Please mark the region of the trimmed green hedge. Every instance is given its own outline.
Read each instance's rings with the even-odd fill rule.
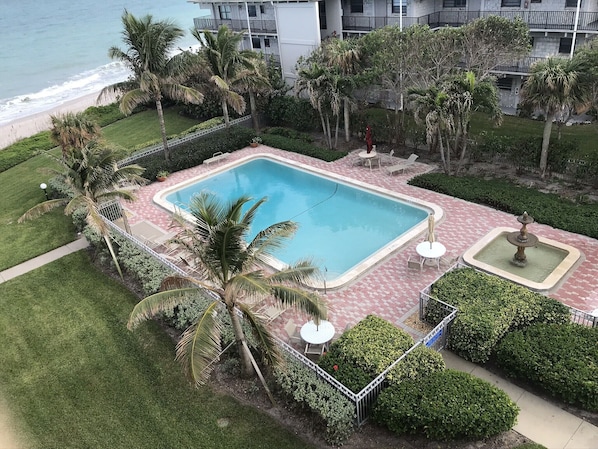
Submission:
[[[335,151],[313,145],[303,139],[298,140],[280,135],[272,134],[262,134],[263,144],[276,148],[316,158],[329,162],[335,161],[344,157],[348,154],[346,151]]]
[[[446,365],[442,356],[440,353],[422,344],[408,354],[394,367],[388,372],[387,379],[390,385],[397,384],[407,380],[415,380],[429,375],[438,371],[442,371],[446,369]]]
[[[496,349],[496,356],[499,366],[510,376],[522,379],[539,387],[567,403],[578,405],[589,411],[598,411],[598,328],[591,328],[575,324],[559,325],[539,324],[520,331],[513,332],[506,336]]]
[[[8,146],[0,151],[0,172],[7,170],[33,157],[43,151],[48,151],[56,146],[51,140],[49,131],[43,131],[33,136],[22,139]]]
[[[275,378],[277,383],[285,393],[295,401],[307,407],[322,419],[326,427],[326,441],[332,445],[340,445],[352,434],[355,417],[355,409],[353,404],[332,386],[318,377],[316,373],[289,356],[285,354],[286,362],[285,366],[274,371]]]
[[[415,186],[442,193],[476,203],[487,205],[499,210],[518,215],[526,211],[538,222],[571,232],[588,236],[594,238],[598,238],[598,226],[595,225],[598,220],[598,205],[590,204],[577,204],[553,194],[543,193],[533,189],[517,186],[505,180],[487,180],[471,177],[458,177],[437,173],[420,175],[409,180],[409,184]]]
[[[465,438],[472,439],[480,439],[492,436],[511,429],[515,422],[519,410],[506,393],[484,380],[475,377],[467,373],[449,370],[432,373],[428,376],[394,385],[386,389],[380,394],[372,415],[374,421],[385,426],[390,430],[399,434],[411,434],[422,433],[428,438],[436,440],[449,440]]]
[[[555,300],[503,279],[480,272],[470,268],[463,268],[448,272],[432,285],[431,296],[457,307],[459,311],[453,323],[448,339],[448,347],[465,359],[477,363],[483,363],[487,361],[496,345],[509,331],[523,328],[539,322],[557,323],[561,324],[569,321],[569,312],[567,307]],[[435,302],[430,302],[426,310],[425,320],[435,325],[444,318],[444,310]]]
[[[373,315],[369,315],[348,331],[344,332],[342,336],[330,346],[329,351],[317,361],[320,366],[348,388],[355,392],[359,392],[366,386],[379,374],[387,368],[414,344],[411,336],[391,323]]]

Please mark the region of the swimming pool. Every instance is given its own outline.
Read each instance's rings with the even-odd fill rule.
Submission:
[[[276,222],[290,220],[297,222],[299,226],[297,233],[275,256],[282,263],[290,263],[309,256],[320,267],[326,279],[326,288],[334,288],[345,284],[397,248],[426,229],[428,214],[434,210],[437,220],[443,213],[437,206],[381,189],[374,191],[363,184],[282,158],[261,155],[242,159],[236,163],[228,164],[211,173],[185,182],[159,192],[154,198],[155,202],[171,211],[178,207],[185,209],[192,195],[203,190],[214,192],[223,202],[244,195],[250,196],[256,200],[265,196],[269,200],[261,206],[254,220],[251,238],[259,231]]]

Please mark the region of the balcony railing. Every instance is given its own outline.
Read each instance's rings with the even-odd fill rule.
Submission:
[[[196,29],[199,30],[217,31],[220,26],[225,25],[232,30],[237,31],[248,30],[248,21],[238,19],[228,20],[205,18],[194,18],[194,24]],[[249,25],[253,33],[275,33],[277,32],[275,20],[271,20],[249,19]]]
[[[545,60],[545,57],[525,57],[514,63],[509,65],[499,66],[495,67],[494,72],[505,73],[512,73],[523,74],[528,75],[533,64],[538,61]]]
[[[404,17],[402,21],[404,28],[414,24],[428,25],[432,28],[447,26],[460,26],[479,18],[493,15],[507,18],[512,20],[519,16],[529,26],[531,31],[554,30],[573,31],[575,23],[575,11],[531,11],[527,10],[513,11],[458,11],[445,10],[418,17]],[[369,31],[389,25],[399,25],[399,17],[372,16],[374,17],[346,15],[342,19],[344,31]],[[588,32],[598,32],[598,12],[580,12],[577,31]]]

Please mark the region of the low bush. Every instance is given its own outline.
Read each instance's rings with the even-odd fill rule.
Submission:
[[[321,418],[326,428],[326,441],[332,445],[341,445],[352,433],[356,415],[354,406],[347,398],[326,382],[318,378],[315,372],[309,369],[302,364],[287,355],[285,366],[274,370],[275,380],[285,394],[301,405],[305,406]]]
[[[487,205],[499,210],[518,215],[526,211],[538,222],[560,229],[598,239],[598,228],[595,224],[598,220],[598,206],[591,204],[576,204],[555,194],[543,193],[530,188],[521,187],[504,180],[488,180],[472,177],[461,177],[449,176],[438,173],[420,175],[409,180],[409,184],[463,199],[472,202]]]
[[[449,370],[432,373],[428,376],[394,385],[384,390],[379,396],[372,415],[373,421],[383,425],[397,434],[423,434],[428,438],[436,440],[471,439],[480,439],[489,437],[511,429],[515,422],[519,410],[506,393],[484,380],[475,377],[467,373]]]
[[[598,328],[591,328],[574,324],[561,325],[537,324],[526,329],[509,333],[496,348],[496,358],[499,366],[510,376],[522,379],[539,387],[567,403],[575,404],[589,411],[598,411]]]
[[[8,146],[0,151],[0,173],[23,162],[33,157],[43,151],[50,150],[56,146],[51,140],[49,131],[43,131],[33,136],[22,139]]]
[[[411,336],[387,321],[373,315],[369,315],[352,328],[344,333],[340,338],[331,345],[327,353],[319,359],[318,364],[345,386],[355,392],[359,392],[366,386],[379,374],[387,368],[413,345],[413,340]]]
[[[267,134],[277,135],[292,139],[298,140],[302,140],[309,143],[313,142],[313,138],[309,134],[297,131],[291,128],[281,127],[273,127],[263,130]]]
[[[567,307],[555,300],[503,279],[480,272],[470,268],[463,268],[448,272],[432,285],[431,295],[436,298],[457,308],[459,311],[452,325],[448,340],[448,347],[467,360],[477,363],[483,363],[487,361],[496,345],[509,331],[523,328],[539,322],[565,323],[570,319]],[[444,316],[444,310],[435,302],[430,302],[425,313],[425,319],[435,326]]]
[[[264,134],[262,137],[264,144],[273,147],[284,150],[320,159],[329,162],[337,160],[347,155],[347,151],[335,151],[320,147],[315,146],[303,140],[298,140],[274,134]]]
[[[440,353],[424,345],[419,345],[402,359],[399,363],[388,372],[387,379],[390,385],[397,384],[407,380],[415,380],[429,375],[435,372],[446,370],[446,365],[442,356]]]
[[[278,96],[272,98],[267,106],[265,113],[268,121],[270,125],[275,126],[290,127],[299,131],[314,131],[321,128],[320,122],[317,113],[308,100],[286,95]]]

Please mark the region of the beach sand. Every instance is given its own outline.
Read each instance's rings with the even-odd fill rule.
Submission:
[[[69,112],[81,112],[91,106],[106,105],[111,103],[116,100],[114,96],[108,98],[99,103],[96,102],[99,92],[80,97],[64,103],[49,110],[15,120],[6,124],[0,126],[0,149],[4,148],[13,143],[19,140],[33,135],[39,132],[50,129],[51,126],[50,115],[63,114]]]

